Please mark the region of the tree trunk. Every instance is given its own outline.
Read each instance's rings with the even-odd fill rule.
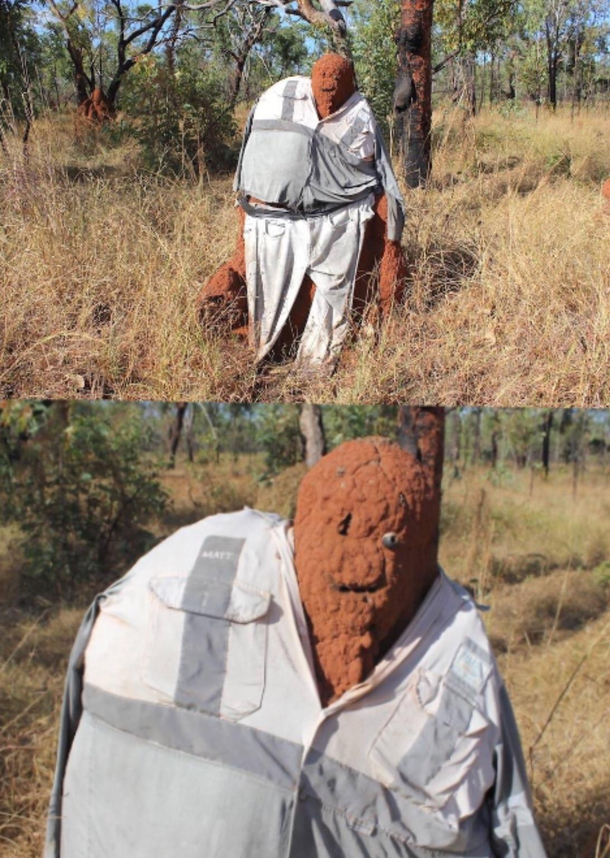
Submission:
[[[439,407],[401,406],[398,415],[398,444],[417,458],[424,466],[432,471],[434,476],[434,483],[439,493],[442,479],[444,446],[445,408]]]
[[[229,106],[232,111],[237,103],[242,84],[247,55],[245,56],[242,55],[236,58],[236,62],[231,81],[229,95]]]
[[[491,465],[492,469],[496,468],[498,460],[498,442],[500,434],[500,425],[499,416],[496,411],[493,418],[491,436]]]
[[[549,102],[555,112],[557,105],[557,68],[554,62],[551,60],[549,64],[549,77],[548,92]]]
[[[176,49],[180,32],[182,13],[182,9],[177,7],[171,26],[170,31],[165,48],[165,54],[167,66],[169,73],[173,77],[175,73],[175,69]]]
[[[465,76],[466,96],[469,115],[473,117],[477,114],[476,80],[476,66],[474,57],[470,55],[466,58],[465,65]]]
[[[432,78],[431,51],[431,35],[433,12],[433,0],[402,0],[401,26],[397,38],[399,49],[399,72],[394,96],[397,136],[400,142],[407,187],[413,188],[424,185],[429,177],[431,169],[431,119],[432,109],[431,100]]]
[[[548,478],[550,463],[550,443],[552,426],[554,413],[553,409],[549,409],[544,419],[543,432],[542,461],[545,478]]]
[[[452,471],[454,479],[460,476],[459,464],[461,453],[461,436],[462,428],[460,415],[459,411],[454,410],[451,415],[448,425],[447,433],[448,437],[448,455],[452,465]]]
[[[495,76],[494,72],[495,68],[495,56],[493,52],[491,54],[490,67],[489,90],[489,104],[490,108],[493,106],[495,94],[494,87],[495,89]]]
[[[440,526],[441,485],[443,472],[444,450],[445,408],[440,407],[429,407],[401,406],[398,415],[398,444],[417,458],[421,462],[427,482],[432,488],[436,505],[436,540],[438,544]]]
[[[169,437],[170,439],[170,454],[168,468],[174,468],[177,451],[181,437],[184,424],[185,413],[188,406],[187,402],[181,402],[176,404],[176,412],[175,419],[170,429]]]
[[[471,460],[473,465],[477,464],[480,458],[481,425],[481,408],[477,406],[474,410],[473,418],[474,416],[473,437]]]
[[[557,103],[557,75],[559,58],[557,49],[553,35],[550,30],[550,26],[547,21],[546,30],[547,56],[548,84],[548,100],[555,112]]]
[[[187,449],[188,459],[190,463],[194,463],[194,439],[193,434],[194,412],[194,407],[186,412],[185,427],[185,438]]]
[[[322,419],[321,406],[306,403],[302,406],[299,421],[299,426],[303,438],[305,459],[308,469],[317,463],[326,452],[326,447]]]
[[[84,69],[83,52],[68,39],[66,44],[68,52],[74,68],[74,80],[78,104],[82,104],[91,94],[93,87],[92,82],[86,74]]]

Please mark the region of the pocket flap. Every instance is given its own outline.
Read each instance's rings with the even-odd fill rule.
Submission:
[[[229,584],[200,575],[191,575],[187,578],[169,577],[156,577],[151,579],[150,588],[166,607],[220,619],[224,619],[240,623],[248,623],[264,616],[268,612],[271,596],[268,592],[252,590],[237,582]]]

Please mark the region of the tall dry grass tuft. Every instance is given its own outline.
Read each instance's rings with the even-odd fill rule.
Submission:
[[[538,812],[548,853],[555,858],[596,858],[604,852],[601,848],[603,827],[609,822],[610,784],[608,777],[610,730],[607,715],[610,698],[608,667],[610,660],[610,619],[607,613],[568,638],[551,646],[511,652],[500,657],[500,667],[508,686],[517,715]]]
[[[17,152],[0,162],[0,298],[4,309],[0,349],[0,393],[5,396],[115,396],[123,398],[292,399],[305,396],[315,401],[360,402],[386,400],[454,403],[600,405],[610,402],[608,369],[610,334],[610,218],[601,215],[600,181],[610,174],[610,116],[591,112],[571,121],[568,112],[538,119],[526,111],[507,118],[488,112],[466,123],[459,112],[437,110],[435,124],[434,180],[429,190],[407,192],[408,221],[404,240],[410,263],[409,292],[404,304],[376,334],[368,327],[356,333],[332,381],[294,378],[288,366],[263,378],[256,376],[248,348],[233,338],[198,329],[193,312],[194,298],[203,283],[231,251],[237,233],[229,178],[203,179],[197,187],[142,172],[133,143],[113,143],[109,135],[77,135],[69,118],[40,121],[32,133],[29,162],[24,165]]]
[[[64,610],[52,618],[31,619],[16,611],[4,612],[1,617],[3,633],[0,649],[0,836],[0,853],[7,858],[24,858],[42,855],[44,823],[55,761],[55,746],[63,683],[63,672],[71,644],[81,619],[81,610]]]

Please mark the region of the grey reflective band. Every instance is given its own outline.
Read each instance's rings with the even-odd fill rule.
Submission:
[[[245,540],[231,537],[211,535],[205,538],[189,577],[189,582],[185,591],[185,601],[187,601],[187,594],[190,586],[197,586],[196,582],[199,575],[228,583],[232,583],[235,578],[239,559]]]
[[[131,699],[110,693],[86,683],[83,693],[83,707],[91,714],[117,729],[154,743],[236,769],[263,779],[283,789],[292,790],[296,788],[303,749],[300,745],[251,727],[191,710]]]
[[[180,664],[175,696],[176,702],[183,706],[192,706],[212,714],[219,714],[226,673],[230,629],[231,625],[229,620],[202,615],[189,611],[189,605],[209,597],[209,581],[221,581],[226,584],[232,584],[236,576],[239,559],[245,540],[222,536],[208,536],[204,541],[186,584],[183,601],[185,615]]]
[[[450,759],[459,738],[463,735],[469,724],[473,713],[473,704],[449,687],[444,685],[441,695],[438,712],[427,720],[420,734],[410,749],[397,763],[397,772],[401,780],[402,787],[407,792],[413,791],[414,796],[421,800],[426,797],[422,790],[440,770],[444,763]]]
[[[254,120],[252,123],[252,131],[285,131],[300,134],[312,138],[315,130],[299,123],[284,119],[270,119],[268,120]]]
[[[421,850],[423,854],[430,855],[427,849],[447,850],[460,856],[470,855],[477,847],[488,843],[489,832],[483,816],[477,814],[460,822],[459,831],[452,830],[429,811],[418,807],[397,789],[389,788],[376,780],[312,748],[307,755],[302,774],[302,783],[308,796],[315,802],[319,802],[327,809],[346,816],[349,820],[348,827],[365,833],[364,842],[371,844],[371,834],[382,832],[411,847],[415,843],[425,844],[426,848]],[[370,845],[362,848],[362,855],[394,854],[388,851],[377,853]],[[486,850],[478,854],[485,856],[489,854]]]
[[[282,113],[281,118],[284,120],[292,120],[295,112],[295,98],[298,86],[298,81],[294,80],[289,80],[284,88],[283,93]]]

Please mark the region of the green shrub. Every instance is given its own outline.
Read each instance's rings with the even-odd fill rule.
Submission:
[[[20,530],[19,550],[24,560],[19,570],[20,586],[23,595],[69,600],[84,591],[89,595],[92,590],[119,577],[138,556],[154,544],[155,537],[143,527],[153,517],[164,512],[168,496],[156,478],[153,464],[146,462],[142,454],[150,431],[138,413],[118,419],[113,411],[55,403],[49,409],[49,414],[22,444],[12,467],[6,508]]]
[[[610,561],[606,560],[598,565],[593,571],[593,577],[597,583],[605,587],[610,586]]]
[[[395,36],[400,24],[400,4],[394,0],[357,0],[350,12],[355,16],[354,57],[359,87],[369,101],[381,126],[386,134],[392,121],[393,105],[393,96],[396,79],[396,58],[397,52]]]
[[[145,165],[152,170],[171,174],[198,177],[207,169],[228,170],[235,165],[238,147],[236,122],[225,95],[224,81],[219,70],[212,65],[199,67],[186,58],[174,73],[154,58],[150,57],[139,63],[128,80],[121,102],[125,112],[125,121],[140,144]]]

